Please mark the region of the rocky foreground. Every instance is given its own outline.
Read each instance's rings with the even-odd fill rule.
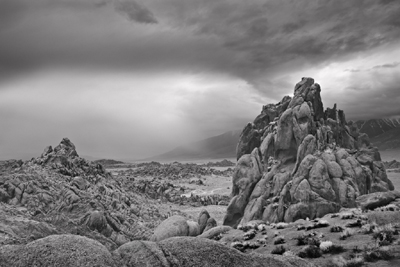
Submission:
[[[392,182],[387,178],[385,165],[398,167],[396,162],[382,163],[378,150],[372,146],[367,135],[360,133],[355,124],[346,121],[344,112],[336,108],[324,110],[320,94],[320,86],[310,78],[304,78],[295,86],[294,97],[285,96],[280,103],[264,106],[260,115],[242,131],[237,149],[238,161],[234,170],[220,171],[211,169],[209,165],[151,163],[131,166],[127,169],[115,170],[116,175],[109,173],[101,164],[80,158],[72,142],[66,138],[55,148],[47,147],[41,156],[25,162],[14,160],[0,162],[0,266],[288,266],[333,266],[344,267],[369,265],[400,266],[400,244],[398,239],[400,227],[400,192],[395,191]],[[194,183],[201,187],[203,175],[228,175],[233,172],[231,199],[215,196],[185,196],[186,189],[180,182]],[[200,207],[230,201],[222,225],[204,208],[195,219],[181,211],[183,207]],[[105,165],[123,164],[105,160]],[[232,163],[222,162],[224,166]]]

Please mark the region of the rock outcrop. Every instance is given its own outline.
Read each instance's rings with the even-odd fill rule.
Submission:
[[[372,147],[366,134],[360,133],[355,124],[346,121],[344,112],[335,106],[324,111],[320,93],[322,88],[311,78],[304,78],[295,87],[293,97],[285,96],[280,103],[263,106],[261,114],[251,123],[247,124],[242,133],[237,148],[238,161],[233,174],[232,197],[223,224],[235,227],[240,223],[246,223],[252,220],[260,219],[271,222],[288,222],[300,219],[321,217],[328,213],[336,212],[342,207],[352,208],[356,206],[356,199],[361,195],[377,192],[382,192],[395,189],[387,176],[378,151]]]
[[[105,170],[101,164],[91,162],[79,157],[74,145],[69,139],[65,138],[54,149],[50,146],[45,149],[41,156],[25,162],[12,160],[0,163],[0,245],[17,245],[26,243],[49,235],[66,233],[82,235],[97,240],[109,249],[114,249],[127,242],[138,239],[148,239],[151,235],[154,228],[163,220],[172,214],[169,209],[160,210],[160,202],[150,199],[133,185],[133,181],[123,176],[113,176]]]
[[[292,267],[315,266],[301,258],[290,256],[285,257],[273,255],[251,254],[244,254],[235,249],[229,247],[214,241],[203,238],[185,237],[174,237],[157,243],[145,241],[134,241],[123,245],[113,252],[114,259],[120,259],[121,266],[183,266],[187,267],[206,266],[219,266],[223,267],[228,266],[234,267],[238,266],[273,266]]]

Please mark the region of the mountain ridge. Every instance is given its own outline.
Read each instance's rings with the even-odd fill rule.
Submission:
[[[242,130],[231,130],[219,135],[214,136],[194,142],[179,146],[167,152],[147,158],[143,159],[144,161],[155,160],[185,160],[208,159],[234,158],[236,154],[236,147]]]

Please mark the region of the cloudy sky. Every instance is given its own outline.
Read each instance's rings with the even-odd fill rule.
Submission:
[[[294,86],[304,76],[311,76],[322,86],[322,96],[325,107],[338,103],[339,108],[344,109],[349,120],[400,116],[400,1],[392,0],[160,0],[0,0],[0,159],[25,158],[39,155],[46,145],[57,145],[63,137],[69,137],[77,147],[79,154],[102,158],[129,159],[143,158],[167,151],[178,145],[241,128],[259,114],[262,105],[277,102],[285,95],[292,94]]]

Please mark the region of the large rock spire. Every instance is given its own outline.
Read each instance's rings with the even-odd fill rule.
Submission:
[[[355,199],[360,195],[375,192],[393,190],[394,188],[387,176],[378,151],[370,145],[368,136],[359,132],[355,124],[346,122],[344,112],[335,106],[324,111],[320,93],[322,88],[311,78],[303,78],[295,87],[293,97],[285,96],[279,103],[263,106],[261,113],[252,123],[247,124],[242,133],[237,148],[237,163],[233,177],[232,199],[229,205],[224,221],[224,225],[237,226],[240,222],[245,223],[251,220],[260,219],[271,222],[286,221],[293,221],[297,219],[321,217],[327,213],[336,212],[342,207],[352,207],[356,205]]]

